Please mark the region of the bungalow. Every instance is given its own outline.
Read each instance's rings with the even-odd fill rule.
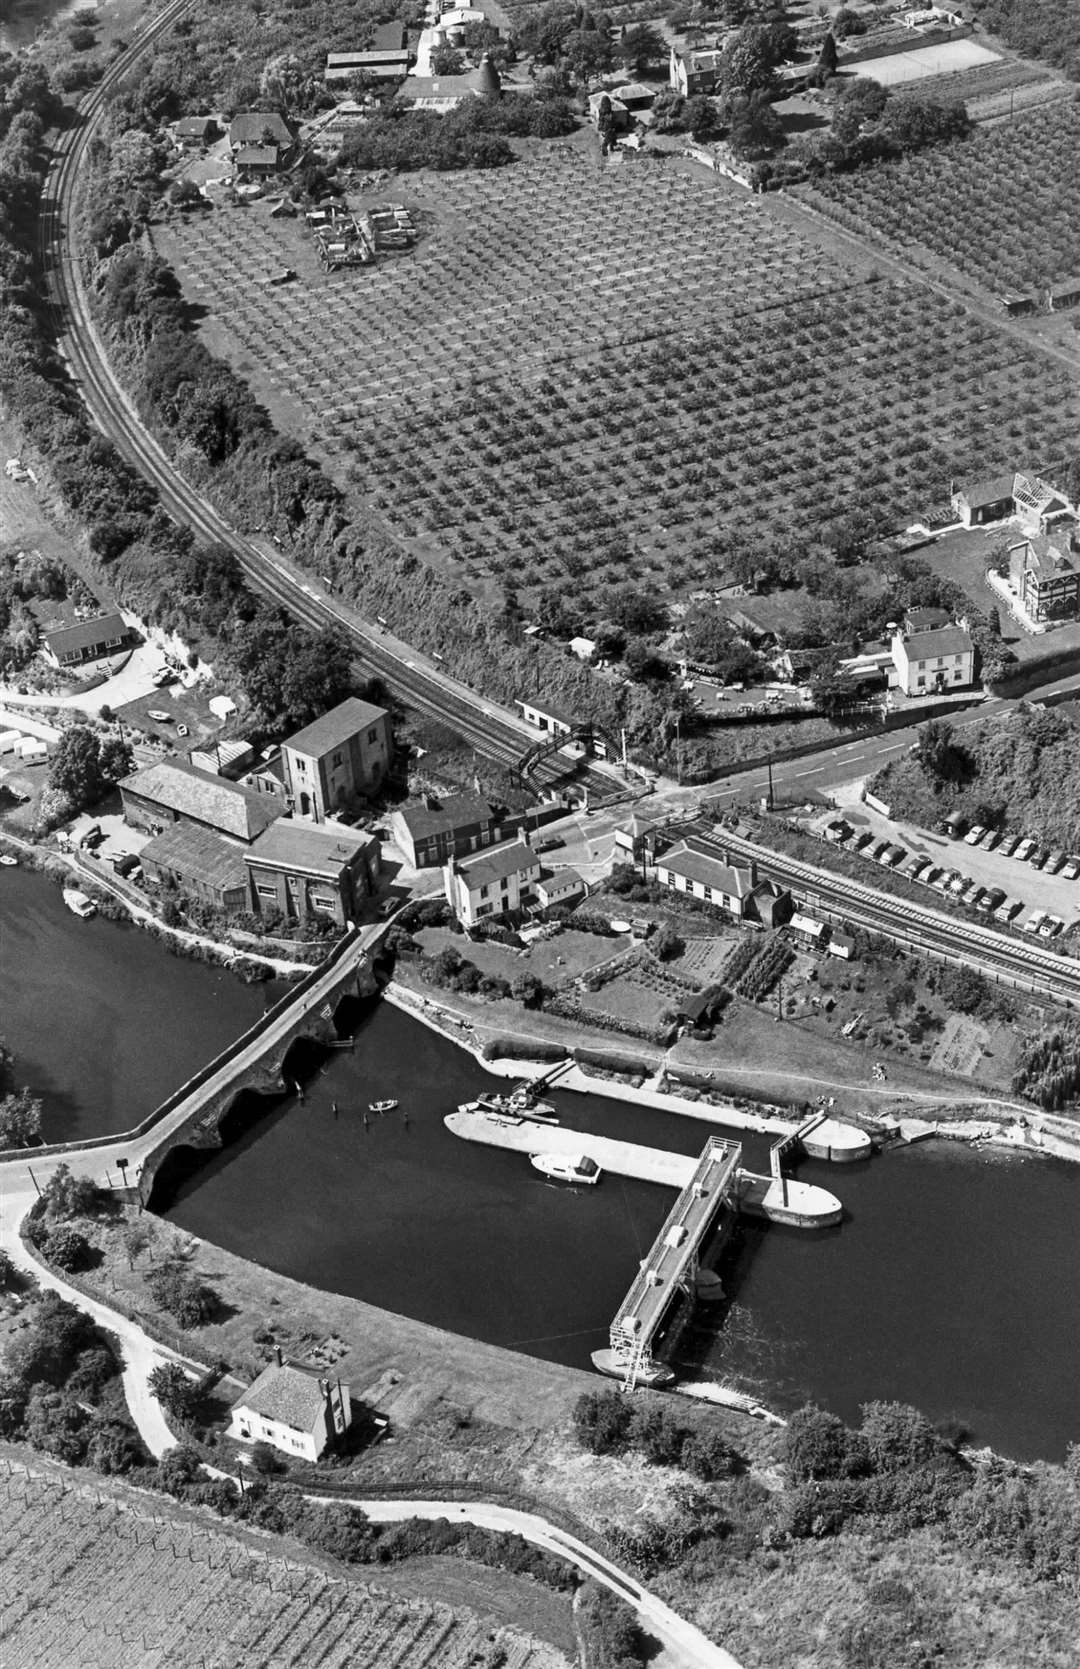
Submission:
[[[1033,534],[1009,546],[1009,580],[1011,588],[1032,620],[1039,623],[1075,616],[1080,608],[1080,563],[1070,541],[1059,538],[1052,540],[1047,534]]]
[[[159,885],[172,886],[216,909],[243,911],[248,901],[247,875],[242,852],[212,831],[197,825],[182,822],[174,824],[147,843],[138,856],[145,876]]]
[[[114,610],[102,614],[92,619],[55,627],[44,634],[44,653],[58,667],[76,666],[112,654],[126,646],[132,640],[132,633],[119,612]]]
[[[748,914],[751,895],[757,885],[756,867],[752,864],[743,866],[730,864],[723,848],[701,838],[691,836],[675,845],[657,861],[656,877],[660,884],[673,891],[685,893],[718,906],[741,920]]]
[[[282,1360],[268,1365],[232,1404],[228,1435],[242,1442],[266,1442],[289,1456],[316,1462],[348,1428],[352,1421],[350,1388],[338,1379],[325,1378],[310,1370]]]
[[[380,849],[378,840],[368,832],[336,825],[322,826],[282,819],[270,826],[243,854],[251,909],[259,913],[275,909],[288,920],[303,921],[313,917],[332,918],[340,927],[357,918],[362,902],[372,894],[380,871]]]
[[[467,928],[488,917],[495,917],[520,908],[533,900],[541,869],[539,858],[522,834],[516,841],[477,854],[470,858],[449,861],[444,870],[444,893],[452,912]]]
[[[909,637],[898,631],[892,639],[891,651],[897,686],[907,696],[918,696],[964,687],[972,683],[974,678],[974,645],[967,631],[954,624],[939,629],[922,631]]]
[[[156,835],[173,823],[184,822],[214,831],[245,845],[255,840],[281,813],[281,802],[219,776],[203,771],[180,759],[163,759],[124,778],[119,785],[125,822]]]
[[[916,633],[944,628],[952,624],[952,617],[948,612],[940,607],[912,607],[904,613],[903,628],[908,635]]]
[[[577,871],[569,867],[557,870],[541,869],[535,888],[537,902],[544,908],[566,904],[581,897],[587,890],[585,882]]]
[[[963,525],[969,527],[1007,519],[1014,511],[1014,475],[1010,473],[979,481],[970,487],[952,492],[951,503]]]
[[[475,794],[459,794],[438,799],[429,795],[418,805],[406,805],[395,810],[390,816],[390,828],[394,841],[404,854],[409,865],[416,869],[442,866],[454,855],[472,853],[499,840],[501,831],[498,816],[488,801]]]
[[[517,698],[515,702],[521,709],[524,720],[530,725],[542,731],[549,731],[552,735],[570,737],[573,731],[581,727],[582,721],[576,718],[565,709],[550,701],[535,699]]]

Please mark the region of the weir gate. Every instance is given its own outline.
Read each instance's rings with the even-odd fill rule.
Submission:
[[[692,1291],[699,1266],[700,1246],[726,1208],[733,1216],[738,1208],[741,1144],[710,1136],[686,1185],[682,1188],[611,1325],[609,1346],[628,1390],[632,1390],[640,1377],[649,1378],[658,1369],[653,1357],[653,1345],[678,1291]]]

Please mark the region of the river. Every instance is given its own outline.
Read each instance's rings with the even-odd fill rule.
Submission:
[[[72,16],[82,9],[97,10],[96,0],[0,0],[0,50],[15,52],[32,42],[39,28],[47,23]]]
[[[311,1063],[305,1102],[244,1097],[230,1116],[232,1140],[221,1153],[185,1154],[159,1209],[181,1226],[288,1275],[491,1342],[583,1367],[596,1348],[671,1200],[666,1189],[607,1176],[596,1190],[545,1184],[520,1155],[466,1143],[445,1131],[443,1114],[492,1081],[467,1054],[387,1004],[375,1003],[360,1014],[354,1048]],[[842,1226],[818,1234],[747,1223],[721,1264],[732,1303],[683,1345],[701,1373],[743,1386],[786,1409],[810,1397],[852,1420],[872,1397],[912,1401],[935,1419],[957,1419],[979,1440],[1020,1458],[1059,1458],[1080,1435],[1074,1396],[1080,1369],[1080,1276],[1074,1251],[1080,1168],[1060,1162],[993,1156],[933,1142],[846,1167],[804,1163],[798,1174],[838,1193],[847,1210]],[[79,923],[41,877],[0,869],[0,1024],[27,1080],[49,1100],[48,1134],[115,1131],[148,1109],[258,1014],[265,993],[202,966],[169,957],[146,935],[107,922]],[[713,1126],[598,1097],[553,1093],[564,1124],[694,1153]],[[394,1095],[400,1110],[363,1121],[367,1103]],[[764,1170],[766,1149],[758,1138],[743,1142],[746,1164]]]
[[[272,987],[243,985],[234,975],[168,954],[147,932],[98,917],[83,922],[65,908],[59,887],[27,868],[0,868],[0,1036],[16,1056],[16,1083],[29,1085],[45,1104],[44,1133],[47,1140],[70,1140],[129,1129],[260,1016]]]

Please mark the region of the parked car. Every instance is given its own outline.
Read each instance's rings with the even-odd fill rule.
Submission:
[[[994,912],[995,919],[1009,925],[1022,911],[1024,907],[1023,901],[1017,900],[1003,902]]]
[[[932,866],[927,870],[925,870],[919,878],[922,884],[932,887],[937,887],[945,872],[940,867]]]
[[[967,820],[959,813],[954,813],[938,824],[938,832],[949,836],[954,839],[958,839],[964,837],[967,827]]]
[[[563,837],[559,835],[550,835],[540,839],[534,843],[534,850],[540,854],[558,849],[566,845]]]
[[[997,847],[1001,839],[1000,831],[992,829],[988,829],[984,834],[979,844],[984,850],[992,850]]]
[[[930,859],[923,855],[913,854],[904,865],[904,873],[913,880],[918,880],[924,871],[930,867]]]
[[[1006,897],[1005,889],[995,886],[986,891],[978,903],[977,908],[984,913],[996,912],[1005,901]]]
[[[114,854],[111,861],[114,872],[122,877],[129,877],[137,870],[141,870],[139,859],[134,853]]]
[[[1064,928],[1064,923],[1063,919],[1052,914],[1045,917],[1038,930],[1040,936],[1048,939],[1056,937]]]
[[[1035,841],[1029,837],[1022,837],[1016,847],[1013,855],[1019,861],[1026,861],[1037,848]]]
[[[1043,848],[1038,848],[1035,852],[1031,854],[1029,861],[1036,869],[1043,870],[1048,862],[1050,855],[1049,849]]]
[[[1045,868],[1045,872],[1049,874],[1056,874],[1061,870],[1065,862],[1065,853],[1059,850],[1055,850],[1050,853],[1046,861]]]
[[[877,840],[867,854],[874,862],[881,862],[883,856],[890,848],[892,843],[887,840]]]
[[[93,850],[103,842],[105,837],[99,824],[94,823],[81,836],[79,844],[82,849]]]
[[[979,843],[987,831],[983,825],[975,824],[964,838],[966,844],[974,846]]]
[[[884,867],[895,867],[906,855],[905,849],[892,843],[887,842],[884,847],[876,856],[877,862]]]
[[[1013,856],[1019,843],[1020,837],[1016,835],[1006,835],[1000,843],[997,849],[1000,855],[1009,857]]]
[[[956,873],[955,871],[942,869],[938,871],[931,884],[935,889],[944,894],[947,890]]]
[[[161,667],[155,671],[152,677],[152,682],[154,686],[160,688],[175,682],[176,676],[174,672],[168,667]]]
[[[1034,934],[1038,932],[1047,913],[1042,910],[1037,910],[1030,915],[1023,925],[1022,931],[1026,933]]]
[[[861,853],[873,842],[874,837],[870,831],[864,830],[857,835],[853,843],[853,849]]]
[[[1068,880],[1075,880],[1080,874],[1080,861],[1070,856],[1066,861],[1061,871],[1062,878]]]
[[[971,882],[963,891],[960,896],[961,902],[966,906],[972,907],[976,905],[983,895],[985,890],[982,885],[976,882]]]

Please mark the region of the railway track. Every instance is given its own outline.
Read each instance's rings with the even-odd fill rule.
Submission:
[[[71,236],[72,198],[84,156],[104,116],[109,94],[190,8],[193,0],[171,0],[140,31],[79,106],[79,125],[59,135],[42,197],[39,225],[39,253],[43,272],[48,276],[57,339],[63,342],[71,374],[92,419],[122,455],[155,489],[166,512],[205,544],[222,544],[234,554],[253,589],[312,630],[338,627],[350,635],[363,676],[376,676],[411,707],[448,725],[485,756],[501,763],[516,763],[537,734],[516,717],[451,678],[419,663],[405,647],[388,640],[382,630],[336,603],[242,535],[202,495],[189,485],[145,426],[128,395],[115,376],[91,313],[85,282]],[[592,790],[611,794],[613,778],[590,767],[588,778]],[[553,763],[542,774],[547,782],[566,776],[565,768]]]
[[[776,852],[725,830],[716,836],[734,857],[754,861],[761,873],[788,886],[807,903],[911,949],[975,969],[993,980],[1002,980],[1033,994],[1047,996],[1067,1006],[1080,1005],[1080,963],[1039,945],[1026,945],[983,925],[954,918],[905,899],[895,897]]]

